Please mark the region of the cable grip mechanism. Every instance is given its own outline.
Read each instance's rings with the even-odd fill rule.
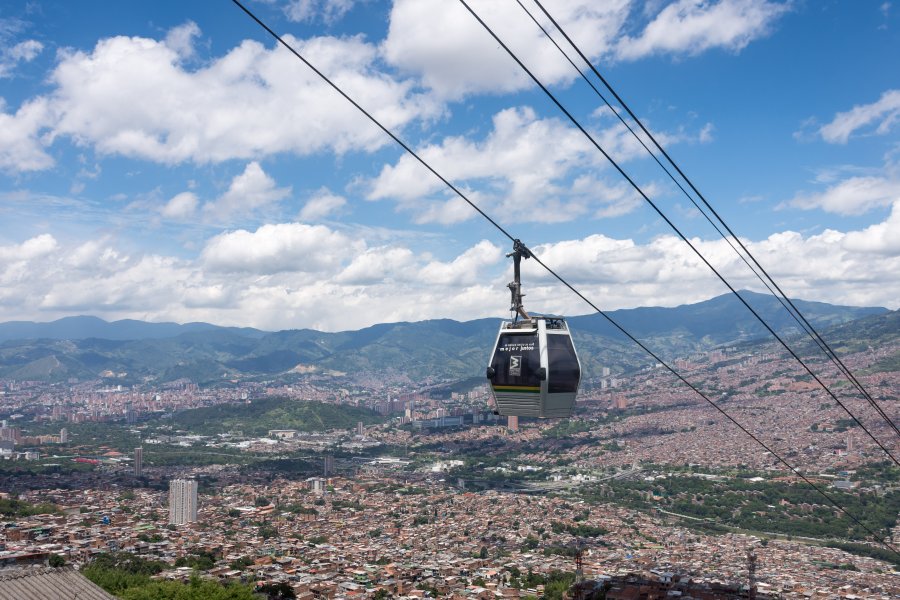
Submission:
[[[528,259],[532,256],[529,250],[519,239],[515,239],[512,252],[505,256],[513,258],[514,268],[514,280],[508,284],[511,294],[511,305],[510,310],[516,314],[516,321],[520,315],[525,320],[531,320],[530,316],[525,310],[523,304],[524,295],[521,291],[521,285],[520,264],[522,258]]]

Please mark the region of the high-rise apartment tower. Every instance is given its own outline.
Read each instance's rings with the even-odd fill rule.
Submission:
[[[170,480],[169,499],[169,523],[178,525],[197,522],[198,506],[197,484],[196,480],[180,479]]]

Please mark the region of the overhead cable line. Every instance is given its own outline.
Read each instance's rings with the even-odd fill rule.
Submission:
[[[766,329],[822,388],[883,451],[899,467],[900,462],[824,383],[800,357],[737,291],[644,191],[634,180],[609,154],[558,99],[532,72],[506,44],[469,5],[465,0],[458,0],[494,39],[542,90],[591,143],[669,226],[678,236],[740,301]]]
[[[533,0],[560,33],[638,126],[687,184],[743,251],[743,254],[722,230],[675,177],[607,99],[588,78],[544,27],[520,0],[515,0],[518,4],[576,71],[650,155],[694,206],[706,219],[782,306],[841,373],[862,395],[867,402],[900,438],[900,430],[815,328],[794,303],[782,290],[777,283],[708,201],[642,122],[618,94],[612,86],[599,72],[592,62],[539,0]]]
[[[734,419],[731,415],[690,382],[648,347],[637,339],[615,320],[597,306],[541,260],[538,256],[529,250],[531,257],[550,274],[603,317],[624,335],[658,362],[689,388],[697,394],[793,473],[815,490],[837,509],[847,516],[857,525],[871,535],[873,539],[899,556],[900,552],[841,505],[831,496],[805,476],[759,438]],[[372,122],[446,185],[504,235],[515,243],[521,243],[481,209],[462,192],[416,153],[404,142],[313,65],[281,37],[270,28],[238,0],[231,0],[235,4],[278,42],[306,65],[326,83],[366,116]]]
[[[604,103],[665,173],[707,221],[728,244],[770,292],[785,305],[782,300],[736,247],[730,239],[684,187],[648,146],[645,142],[604,95],[574,62],[568,54],[545,28],[520,0],[515,0],[521,8],[557,49],[566,60],[576,71],[584,81]],[[570,44],[574,47],[574,42],[567,38]],[[562,34],[566,35],[564,31],[560,30]],[[789,313],[793,316],[792,312],[788,309]]]
[[[297,58],[301,61],[327,84],[344,98],[401,147],[474,209],[511,241],[515,241],[514,237],[466,196],[453,184],[432,167],[423,159],[407,144],[358,103],[284,40],[238,0],[232,0],[235,4]]]

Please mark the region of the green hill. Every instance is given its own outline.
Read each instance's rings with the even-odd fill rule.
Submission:
[[[57,381],[109,378],[116,384],[161,383],[184,378],[207,386],[232,379],[295,377],[291,373],[313,374],[346,373],[350,379],[360,376],[390,376],[429,383],[481,376],[496,336],[499,319],[482,319],[465,322],[442,320],[380,324],[359,330],[330,333],[306,329],[269,332],[202,325],[201,329],[141,328],[134,322],[118,322],[97,330],[120,336],[150,331],[154,335],[133,340],[87,338],[55,339],[72,329],[62,322],[59,332],[52,332],[52,324],[17,324],[6,332],[54,334],[47,338],[10,340],[0,343],[0,378]],[[770,338],[767,332],[732,294],[691,305],[668,308],[642,308],[613,311],[608,314],[660,356],[669,359],[724,345],[749,343]],[[597,313],[568,319],[586,375],[596,375],[601,366],[620,372],[649,365],[652,360]],[[796,304],[821,331],[833,326],[841,347],[849,350],[888,339],[900,322],[897,313],[881,308],[848,307],[796,300]],[[799,328],[773,297],[742,291],[741,295],[784,337],[799,333]],[[97,320],[78,321],[81,331],[94,326]],[[181,332],[172,337],[158,337],[169,330]]]
[[[198,434],[213,434],[236,430],[243,431],[245,435],[264,435],[271,429],[294,429],[307,432],[354,428],[360,420],[366,425],[381,422],[382,418],[372,411],[362,408],[311,401],[301,401],[284,398],[265,398],[242,404],[228,404],[187,410],[174,415],[172,423],[176,428]]]

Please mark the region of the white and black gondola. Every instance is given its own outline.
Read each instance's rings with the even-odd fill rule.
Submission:
[[[514,259],[514,281],[508,285],[512,294],[512,310],[515,314],[513,321],[502,321],[486,373],[489,380],[497,414],[508,416],[523,416],[543,418],[565,418],[572,414],[581,377],[581,366],[566,322],[562,317],[531,316],[523,308],[520,278],[520,260],[531,256],[528,250],[517,240],[511,255]]]

